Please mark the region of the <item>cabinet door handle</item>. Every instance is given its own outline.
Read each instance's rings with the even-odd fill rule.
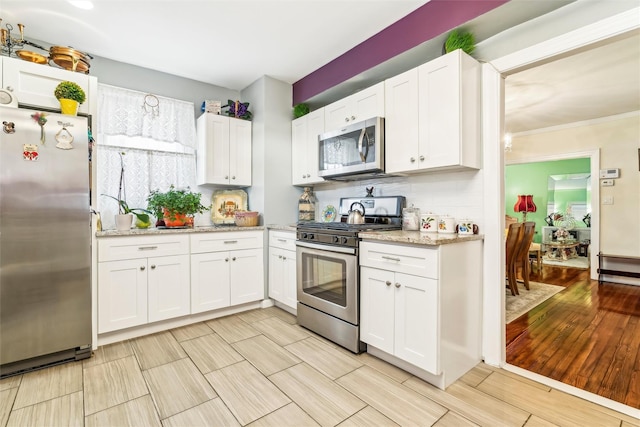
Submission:
[[[385,282],[387,286],[391,286],[389,285],[393,284],[389,281],[387,281]]]
[[[7,86],[6,89],[7,91],[12,92],[14,91],[12,90],[14,90],[12,86]]]
[[[419,158],[420,161],[424,161],[425,159],[425,158],[422,154]]]
[[[234,176],[232,176],[232,179],[234,180],[237,178]]]
[[[284,243],[288,242],[287,241],[286,239],[282,239],[278,238],[277,241]]]
[[[236,261],[236,257],[232,257],[232,261]]]
[[[224,180],[225,178],[225,180],[229,179],[229,176],[225,176]]]
[[[151,269],[155,269],[156,267],[156,265],[151,265]]]
[[[223,244],[234,244],[238,242],[237,240],[227,240],[223,242],[225,243]]]
[[[302,178],[304,179],[306,177],[303,173]]]
[[[285,260],[287,259],[286,256],[283,256],[282,259]]]
[[[351,116],[351,121],[355,120],[355,116]]]
[[[383,259],[394,261],[396,261],[398,262],[402,260],[400,258],[392,257],[384,255],[380,257]]]
[[[411,157],[410,160],[411,163],[414,163],[416,161],[414,157]]]
[[[346,117],[345,120],[345,122],[349,122],[349,117]]]
[[[144,247],[139,247],[138,250],[153,250],[158,248],[158,246],[142,246]]]
[[[281,259],[284,257],[281,255],[279,255],[278,258]]]
[[[146,270],[145,269],[145,266],[141,266],[140,269],[142,271]]]
[[[401,286],[401,284],[397,282],[396,281],[395,286],[396,288],[400,288]]]
[[[225,258],[225,262],[228,262],[229,260],[229,258]]]

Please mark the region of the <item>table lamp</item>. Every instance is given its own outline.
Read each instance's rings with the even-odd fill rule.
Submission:
[[[533,201],[533,195],[517,195],[518,199],[514,206],[514,212],[522,212],[523,216],[522,222],[526,222],[527,213],[532,212],[536,212],[537,208]]]

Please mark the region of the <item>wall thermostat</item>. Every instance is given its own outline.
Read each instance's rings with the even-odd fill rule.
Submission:
[[[619,168],[615,168],[611,169],[601,169],[600,172],[600,178],[603,179],[614,179],[619,178]]]

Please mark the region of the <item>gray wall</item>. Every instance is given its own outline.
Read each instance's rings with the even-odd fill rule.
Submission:
[[[237,100],[241,94],[237,91],[149,69],[100,57],[95,57],[91,62],[90,74],[98,78],[98,82],[111,85],[192,102],[194,103],[194,117],[201,115],[201,105],[204,100],[220,100],[224,106],[228,99]]]

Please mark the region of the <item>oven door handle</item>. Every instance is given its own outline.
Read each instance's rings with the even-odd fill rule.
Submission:
[[[327,251],[348,254],[355,255],[357,249],[353,248],[334,246],[328,245],[297,241],[296,246],[307,248]]]

